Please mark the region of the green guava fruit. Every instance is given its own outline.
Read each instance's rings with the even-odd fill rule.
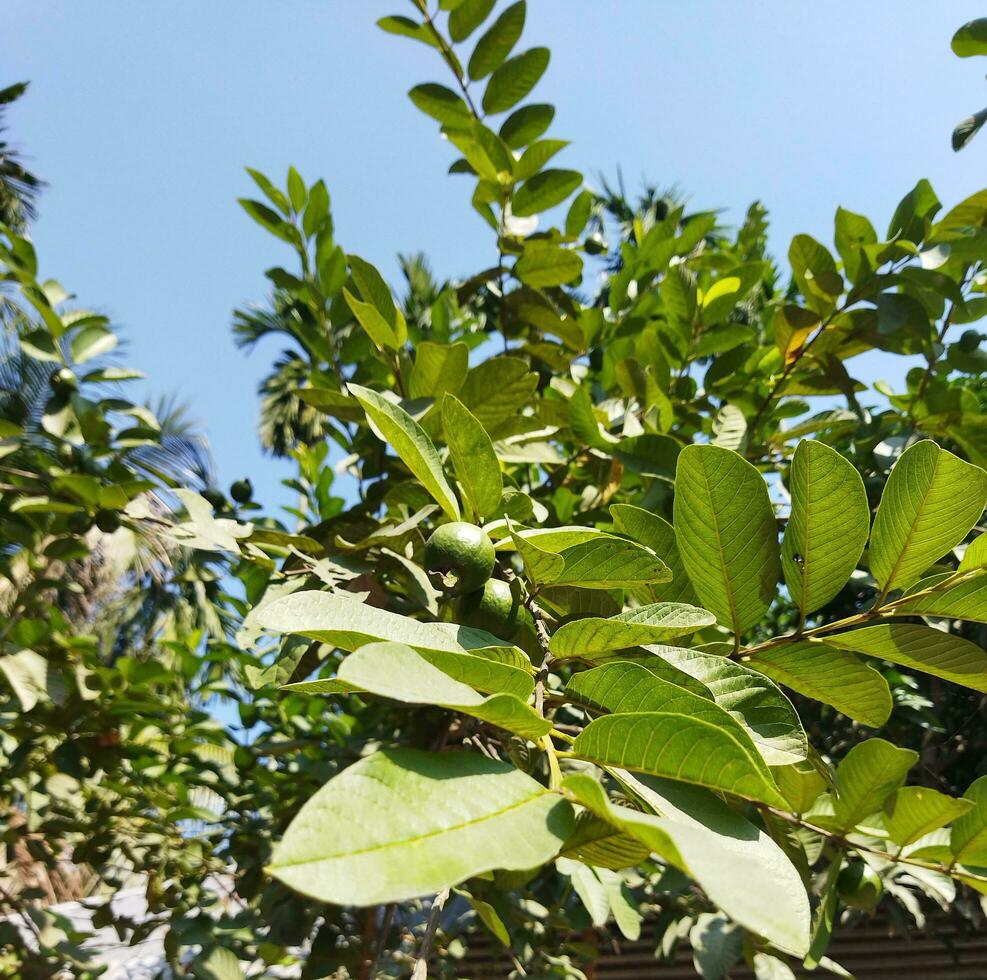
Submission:
[[[433,532],[426,543],[424,551],[424,568],[435,585],[451,595],[463,595],[481,589],[490,578],[494,568],[495,558],[494,548],[487,534],[480,528],[472,524],[460,521],[442,525]]]

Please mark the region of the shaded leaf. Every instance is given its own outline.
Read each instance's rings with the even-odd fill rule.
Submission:
[[[836,774],[837,793],[834,808],[833,822],[839,829],[847,830],[880,809],[887,797],[899,787],[910,769],[918,759],[918,754],[911,750],[898,748],[883,739],[871,738],[854,746],[839,764]]]
[[[454,395],[446,394],[442,401],[441,411],[444,434],[456,474],[475,513],[483,518],[495,513],[499,506],[503,491],[503,484],[499,462],[489,436],[475,417]]]
[[[987,654],[976,644],[966,639],[919,624],[891,623],[864,627],[827,637],[826,644],[842,649],[868,654],[902,666],[917,669],[982,692],[987,692]]]
[[[788,482],[792,498],[792,509],[783,540],[781,555],[785,580],[793,599],[805,616],[825,605],[839,593],[856,567],[867,541],[870,524],[870,512],[862,479],[856,469],[841,455],[820,442],[808,440],[799,443],[794,454]]]
[[[441,461],[435,448],[428,436],[417,422],[399,406],[389,401],[373,390],[349,383],[348,391],[360,402],[368,416],[408,468],[440,505],[449,517],[457,521],[460,517],[459,504],[443,473]]]
[[[578,657],[591,659],[600,654],[648,643],[658,643],[680,636],[688,635],[715,622],[715,617],[704,610],[690,605],[674,603],[655,603],[623,612],[611,618],[589,617],[572,621],[561,626],[551,638],[551,650],[556,657]]]
[[[869,553],[871,571],[885,595],[890,590],[909,587],[940,557],[961,542],[983,513],[987,497],[987,473],[942,449],[929,439],[913,445],[903,453],[891,471],[876,514]]]
[[[768,765],[786,765],[804,758],[807,750],[807,739],[794,706],[771,680],[747,666],[709,652],[671,647],[647,647],[682,672],[687,673],[705,686],[716,702],[744,726]]]
[[[808,947],[809,901],[797,872],[770,837],[708,792],[649,779],[639,780],[625,773],[618,773],[622,782],[656,813],[644,813],[609,802],[600,784],[586,774],[567,776],[562,787],[577,801],[627,835],[635,837],[663,859],[696,880],[713,902],[733,919],[781,948],[801,955]]]
[[[881,674],[852,655],[831,646],[815,643],[792,643],[755,652],[749,662],[751,667],[797,692],[831,706],[844,715],[871,727],[880,727],[887,721],[893,706],[888,683]]]
[[[901,846],[913,843],[932,831],[944,826],[974,808],[974,803],[969,800],[953,798],[928,787],[907,786],[901,788],[884,803],[885,826],[892,841]]]
[[[674,524],[680,557],[702,604],[738,636],[757,624],[774,598],[780,569],[776,524],[766,486],[759,472],[738,454],[712,445],[691,445],[682,450],[678,460],[674,506]]]

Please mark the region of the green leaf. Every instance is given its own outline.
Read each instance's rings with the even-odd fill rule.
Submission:
[[[286,885],[319,900],[339,905],[367,906],[425,896],[497,867],[516,871],[542,865],[557,853],[573,824],[571,805],[511,765],[461,751],[436,755],[410,749],[391,749],[378,752],[356,763],[331,780],[302,807],[273,853],[269,871]]]
[[[618,870],[635,867],[648,858],[651,850],[635,838],[620,831],[611,824],[588,811],[584,811],[577,818],[573,834],[566,842],[562,855],[592,866]]]
[[[548,169],[536,174],[525,181],[514,193],[511,207],[512,213],[516,216],[528,216],[545,211],[561,203],[581,185],[583,178],[581,173],[572,170]]]
[[[987,108],[981,110],[961,120],[954,128],[951,138],[952,149],[957,152],[965,147],[987,122]]]
[[[490,439],[480,423],[454,395],[447,394],[443,397],[441,410],[443,430],[456,474],[475,513],[483,518],[497,512],[504,489],[499,462]]]
[[[351,383],[347,389],[359,402],[382,435],[413,474],[453,520],[460,519],[459,504],[452,489],[446,480],[438,453],[428,436],[415,420],[399,406],[389,401],[373,390]]]
[[[497,550],[511,550],[511,545],[517,548],[517,538],[536,546],[542,551],[556,555],[577,544],[609,537],[604,531],[591,526],[571,525],[567,526],[540,528],[526,528],[519,530],[509,539],[503,539],[496,544]]]
[[[769,766],[787,765],[805,758],[807,750],[807,739],[795,708],[774,683],[757,671],[721,656],[703,651],[668,647],[644,647],[659,655],[665,661],[703,684],[717,703],[743,725]]]
[[[861,265],[861,246],[877,244],[877,234],[871,223],[866,217],[838,206],[835,218],[835,245],[843,261],[846,274],[852,281],[856,281]]]
[[[829,944],[836,917],[839,896],[838,889],[838,880],[840,871],[843,865],[843,858],[841,854],[830,863],[823,885],[822,893],[813,919],[810,950],[805,962],[809,969],[814,969],[821,964]]]
[[[449,345],[423,341],[416,346],[414,367],[410,376],[408,389],[409,397],[414,399],[429,397],[437,399],[445,393],[457,393],[467,377],[469,348],[467,344],[460,342]]]
[[[970,785],[964,794],[963,798],[973,803],[973,808],[955,820],[950,832],[950,849],[957,863],[980,867],[987,866],[987,775],[978,778]]]
[[[496,693],[512,693],[524,700],[532,693],[534,684],[530,662],[521,650],[484,631],[452,624],[426,623],[368,605],[339,593],[304,591],[283,597],[263,606],[256,617],[259,626],[274,631],[301,635],[350,652],[373,641],[391,641],[405,644],[426,655],[430,662],[454,678],[481,690]]]
[[[908,448],[893,467],[877,510],[869,553],[871,571],[883,593],[910,586],[940,557],[961,542],[983,513],[987,497],[987,473],[942,449],[930,440],[923,440]]]
[[[510,109],[528,95],[543,75],[548,66],[550,58],[549,48],[535,47],[511,58],[495,70],[488,81],[482,100],[482,106],[485,113],[496,114]]]
[[[395,351],[402,347],[393,328],[373,304],[364,302],[358,299],[347,289],[343,288],[342,292],[346,302],[354,316],[378,348]]]
[[[553,583],[561,573],[565,564],[564,558],[559,554],[542,548],[515,531],[509,521],[510,536],[524,564],[525,573],[529,581],[535,584]]]
[[[299,213],[303,210],[307,197],[307,191],[305,183],[302,177],[294,167],[290,166],[288,170],[287,179],[287,187],[290,200],[294,211]]]
[[[510,947],[511,943],[510,935],[498,912],[492,905],[472,895],[467,895],[468,900],[476,912],[478,917],[485,927],[506,947]]]
[[[449,13],[449,33],[453,41],[458,43],[464,40],[479,27],[489,15],[495,4],[495,0],[464,0]]]
[[[868,654],[901,666],[913,668],[970,688],[987,693],[987,654],[977,644],[958,636],[945,633],[928,626],[917,624],[891,623],[864,627],[827,637],[826,643],[837,648]]]
[[[974,802],[964,799],[956,799],[927,787],[907,786],[901,788],[884,803],[885,826],[892,841],[901,846],[911,844],[933,831],[948,824],[973,808]]]
[[[672,574],[671,581],[652,586],[656,598],[670,602],[682,602],[697,606],[699,601],[682,564],[673,526],[661,517],[642,508],[627,504],[614,504],[610,508],[615,530],[650,548],[666,563]]]
[[[808,642],[788,644],[755,652],[749,662],[751,667],[800,694],[829,705],[848,717],[871,727],[880,727],[888,720],[892,707],[892,698],[887,682],[881,674],[852,655],[828,645]]]
[[[538,384],[538,375],[531,370],[527,362],[518,357],[501,356],[490,359],[471,369],[463,386],[457,395],[493,439],[498,438],[498,428],[506,423],[514,421],[531,399]]]
[[[602,882],[606,891],[612,915],[615,923],[623,936],[633,942],[640,938],[642,917],[637,901],[626,882],[613,872],[597,867],[594,872]]]
[[[668,567],[648,549],[628,540],[603,535],[568,547],[561,551],[565,566],[554,580],[554,584],[575,586],[594,589],[631,588],[639,585],[669,581],[670,573]]]
[[[836,774],[837,793],[834,808],[833,822],[840,830],[848,830],[881,809],[887,797],[899,787],[910,769],[918,759],[918,753],[911,750],[898,748],[886,741],[878,738],[871,738],[854,746],[838,766]]]
[[[981,569],[987,568],[987,533],[981,533],[966,547],[958,567],[958,571],[963,573]]]
[[[72,359],[76,364],[81,364],[93,358],[109,352],[117,346],[118,340],[117,336],[105,327],[97,324],[93,324],[83,328],[73,335],[70,344]]]
[[[409,98],[421,111],[446,126],[463,126],[470,122],[472,115],[466,102],[458,95],[450,89],[437,83],[423,83],[412,88],[408,93]]]
[[[951,41],[951,48],[958,57],[969,57],[979,55],[987,55],[987,18],[978,18],[965,24],[956,31]]]
[[[431,30],[425,25],[405,16],[399,15],[392,15],[378,19],[377,26],[384,31],[391,34],[411,38],[434,48],[439,48],[437,40]]]
[[[689,943],[692,949],[694,966],[698,975],[705,980],[722,980],[740,959],[743,951],[743,931],[722,914],[702,913],[696,918],[695,923],[689,931]]]
[[[593,720],[576,738],[571,750],[580,758],[601,765],[615,766],[686,782],[781,807],[785,804],[764,762],[750,741],[738,734],[735,727],[677,711],[610,714]]]
[[[737,452],[745,442],[747,423],[744,413],[736,405],[726,404],[719,410],[712,424],[713,434],[713,444]]]
[[[738,637],[759,622],[775,597],[780,568],[776,522],[763,478],[751,464],[732,451],[709,445],[688,445],[679,456],[675,480],[674,523],[680,557],[702,604]]]
[[[772,774],[794,813],[800,815],[806,813],[817,799],[828,787],[828,783],[810,759],[805,759],[791,765],[773,768]]]
[[[930,183],[924,177],[916,185],[900,202],[890,222],[887,237],[890,240],[900,239],[918,244],[925,238],[934,216],[940,209],[941,205]]]
[[[582,260],[576,252],[552,244],[543,240],[534,240],[526,243],[524,252],[513,267],[514,274],[527,285],[537,289],[562,285],[571,281],[579,276],[582,270]]]
[[[271,181],[262,173],[254,169],[247,167],[246,171],[261,190],[282,213],[286,218],[290,213],[290,204],[285,194],[273,185]]]
[[[557,657],[575,657],[593,659],[600,654],[648,643],[658,643],[680,636],[688,635],[715,622],[715,617],[704,610],[690,605],[663,602],[638,607],[610,618],[588,617],[563,624],[551,638],[551,651]]]
[[[801,956],[808,946],[809,906],[805,889],[794,867],[770,837],[715,797],[696,788],[672,785],[652,780],[640,780],[620,772],[621,781],[657,813],[653,814],[610,803],[599,783],[585,773],[566,777],[562,788],[578,803],[628,836],[638,840],[663,859],[694,879],[704,890],[712,902],[740,924],[783,949]]]
[[[518,149],[539,138],[549,127],[554,117],[555,111],[553,106],[545,104],[531,104],[517,110],[507,117],[499,132],[504,141],[513,149]]]
[[[198,956],[192,965],[192,975],[198,980],[243,980],[244,975],[239,958],[232,950],[216,946],[203,955]]]
[[[13,654],[0,657],[0,671],[3,675],[20,702],[22,711],[29,712],[40,702],[52,701],[51,692],[54,687],[55,671],[46,659],[33,650],[23,649]]]
[[[469,78],[475,81],[482,79],[499,67],[510,53],[521,36],[525,22],[526,4],[523,0],[518,2],[505,9],[494,23],[477,42],[468,64]]]
[[[870,523],[870,513],[863,481],[856,469],[839,453],[820,442],[807,440],[799,443],[794,454],[788,483],[792,498],[792,508],[782,544],[782,565],[788,589],[804,616],[824,606],[839,593],[856,567],[867,541]]]
[[[724,728],[748,750],[757,749],[769,764],[784,765],[805,758],[806,750],[805,736],[789,703],[788,708],[801,737],[800,743],[790,736],[791,722],[774,720],[775,735],[784,727],[786,740],[765,738],[755,743],[755,732],[748,728],[745,715],[738,710],[729,711],[724,703],[691,692],[653,670],[654,663],[611,661],[599,667],[577,674],[570,679],[566,689],[567,697],[595,709],[616,714],[651,712],[684,714]],[[732,692],[735,700],[740,688],[734,687]],[[753,709],[749,714],[757,720],[757,710]],[[760,720],[764,720],[763,697]],[[777,691],[779,700],[787,702]],[[793,751],[784,751],[787,745]],[[721,684],[721,696],[725,693]]]
[[[356,255],[350,254],[346,256],[352,277],[363,299],[372,304],[391,328],[396,339],[397,348],[401,346],[407,341],[407,326],[403,315],[396,306],[390,290],[380,273],[373,265]]]
[[[557,863],[558,870],[570,877],[572,887],[589,915],[594,926],[601,927],[607,922],[610,912],[610,904],[607,891],[593,869],[580,862],[575,862],[570,859],[560,858]]]
[[[583,190],[576,197],[571,204],[565,220],[565,232],[567,236],[576,237],[583,232],[590,218],[594,199],[592,193],[587,190]]]
[[[960,619],[973,622],[987,623],[987,574],[981,573],[935,592],[907,601],[908,592],[903,597],[906,601],[894,604],[893,611],[896,615],[916,615]],[[938,586],[954,577],[948,572],[920,580],[909,592],[917,593]]]
[[[324,181],[320,179],[309,190],[308,199],[303,218],[303,230],[306,236],[313,236],[323,228],[329,215],[330,199],[329,193]]]
[[[701,716],[716,721],[723,720],[723,712],[704,691],[698,693],[675,681],[675,672],[663,672],[657,661],[648,662],[613,660],[593,669],[573,674],[566,687],[567,697],[600,711],[615,713],[682,711],[693,710]]]
[[[362,646],[343,660],[337,672],[337,680],[357,690],[411,704],[432,704],[475,717],[523,737],[535,740],[546,734],[552,727],[551,723],[536,713],[532,707],[510,694],[494,694],[486,698],[466,684],[454,679],[435,666],[423,655],[404,644],[392,642],[379,642]]]
[[[290,243],[295,243],[295,237],[292,233],[295,229],[275,212],[259,202],[247,199],[239,199],[240,204],[250,217],[267,230],[279,238]]]
[[[829,251],[821,244],[809,235],[801,234],[795,236],[792,240],[789,252],[789,258],[794,278],[808,306],[817,312],[827,314],[834,308],[836,299],[843,291],[843,281],[836,267],[836,263]]]

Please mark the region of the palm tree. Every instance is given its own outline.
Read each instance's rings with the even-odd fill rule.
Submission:
[[[261,399],[259,433],[262,446],[274,456],[285,457],[297,446],[313,445],[325,439],[333,425],[329,416],[300,399],[297,392],[306,386],[314,374],[334,369],[314,347],[311,337],[327,329],[336,329],[334,324],[319,324],[309,302],[300,301],[286,290],[275,288],[266,304],[254,304],[234,311],[233,324],[234,342],[241,348],[252,350],[263,337],[277,335],[291,344],[278,355],[271,371],[258,386]],[[437,281],[424,253],[398,256],[399,265],[405,280],[405,290],[398,302],[411,331],[416,335],[427,336],[432,328],[432,308],[448,285]]]
[[[5,108],[22,96],[28,87],[28,83],[21,82],[0,90],[0,223],[20,232],[36,215],[36,199],[44,183],[20,162],[18,151],[1,137],[4,132],[3,115]]]

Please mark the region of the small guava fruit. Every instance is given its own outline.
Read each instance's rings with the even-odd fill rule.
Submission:
[[[77,378],[73,371],[67,367],[63,367],[52,372],[49,378],[49,383],[52,390],[58,394],[67,394],[77,389]]]
[[[837,887],[841,901],[848,907],[869,912],[876,908],[884,892],[884,886],[879,874],[864,861],[853,860],[838,874]]]
[[[112,533],[119,529],[120,525],[120,520],[119,515],[116,510],[102,509],[95,514],[95,523],[98,528],[105,533]]]
[[[424,550],[424,568],[435,585],[444,591],[456,595],[463,595],[481,589],[492,574],[495,562],[494,548],[487,534],[480,528],[468,522],[457,521],[442,525],[434,531],[427,541]]]
[[[238,503],[246,503],[251,500],[253,492],[252,482],[248,478],[235,481],[231,484],[230,493],[232,499]]]
[[[505,640],[512,640],[518,632],[520,627],[531,622],[530,614],[513,594],[509,584],[501,580],[491,578],[479,589],[462,596],[459,600],[456,612],[456,619],[460,624],[483,630]]]

